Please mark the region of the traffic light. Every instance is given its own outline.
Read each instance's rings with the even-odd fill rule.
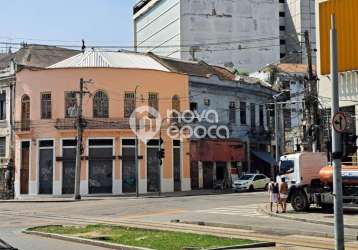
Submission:
[[[165,151],[166,150],[162,149],[160,151],[160,157],[161,159],[165,158]]]
[[[161,159],[165,158],[165,150],[164,149],[160,149],[160,151],[158,151],[158,158]]]

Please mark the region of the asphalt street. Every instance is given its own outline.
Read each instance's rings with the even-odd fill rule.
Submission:
[[[20,249],[82,249],[80,244],[71,243],[22,234],[21,229],[29,227],[48,224],[77,224],[114,222],[124,220],[152,222],[169,222],[176,219],[187,222],[194,222],[203,221],[226,226],[234,225],[239,228],[254,230],[258,232],[284,235],[295,234],[315,235],[317,232],[322,234],[333,235],[333,227],[331,226],[300,222],[271,217],[257,212],[257,207],[267,202],[268,198],[266,192],[256,192],[254,193],[244,193],[213,195],[178,197],[156,198],[108,198],[89,200],[85,200],[78,202],[44,202],[0,203],[0,238]],[[345,229],[347,239],[354,239],[358,234],[357,229]],[[85,245],[85,249],[102,249],[96,247],[92,248]]]

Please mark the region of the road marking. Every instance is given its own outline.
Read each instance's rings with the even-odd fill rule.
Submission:
[[[126,219],[132,219],[143,218],[151,216],[169,215],[173,215],[174,214],[186,212],[188,210],[182,209],[173,209],[169,210],[165,210],[157,212],[145,212],[139,215],[130,215],[122,216],[119,218]]]
[[[257,217],[266,218],[270,217],[262,214],[257,211],[258,207],[263,204],[252,204],[248,205],[244,205],[230,206],[215,208],[204,210],[197,210],[194,212],[201,213],[215,214],[230,215],[235,215],[247,217]]]

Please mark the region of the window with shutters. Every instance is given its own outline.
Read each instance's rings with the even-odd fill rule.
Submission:
[[[0,95],[0,120],[5,120],[6,118],[6,92],[2,92]]]
[[[256,127],[256,105],[253,103],[250,104],[250,109],[251,123],[251,127],[254,128]]]
[[[125,118],[129,118],[134,111],[136,107],[135,93],[133,92],[125,92],[124,101],[124,116]]]
[[[0,137],[0,157],[5,157],[6,155],[6,137]]]
[[[94,96],[93,99],[93,117],[96,118],[108,118],[109,114],[109,100],[107,94],[103,91],[97,91]]]
[[[51,119],[52,115],[51,93],[47,93],[49,92],[45,93],[41,93],[41,119]]]
[[[233,101],[229,103],[229,122],[232,123],[236,123],[236,103]]]
[[[150,92],[148,96],[148,106],[153,108],[157,111],[159,111],[158,108],[158,93]],[[156,118],[151,114],[149,114],[150,119],[151,118]]]
[[[26,131],[30,129],[30,98],[29,96],[25,94],[22,98],[21,105],[21,130]]]
[[[245,125],[247,124],[246,111],[246,102],[240,102],[240,123],[241,125]]]
[[[76,92],[70,91],[72,92],[65,92],[65,117],[68,118],[72,118],[77,116],[77,99]]]
[[[259,124],[262,128],[264,125],[264,109],[263,105],[260,105],[259,108]]]

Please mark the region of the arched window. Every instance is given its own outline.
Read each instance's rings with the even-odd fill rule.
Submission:
[[[93,117],[98,118],[108,118],[109,114],[109,102],[107,94],[103,91],[97,91],[93,98]]]
[[[29,96],[25,94],[22,98],[21,101],[21,130],[29,130],[30,128],[30,98]]]

